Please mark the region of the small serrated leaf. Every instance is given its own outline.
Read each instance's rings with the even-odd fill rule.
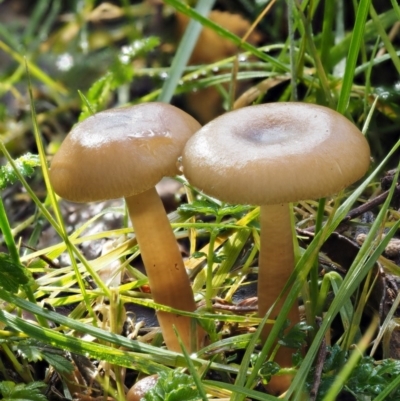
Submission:
[[[23,359],[34,362],[42,360],[42,354],[39,348],[33,345],[25,343],[21,343],[16,345],[16,347],[20,354]]]
[[[131,62],[134,58],[145,54],[152,50],[159,45],[160,41],[157,37],[149,37],[144,39],[135,41],[130,45],[123,47],[121,53],[109,71],[103,76],[92,84],[85,96],[80,93],[81,99],[83,100],[82,111],[79,117],[79,121],[82,121],[95,113],[102,110],[106,107],[110,95],[113,90],[126,83],[130,83],[133,79],[134,71],[132,67]]]
[[[30,177],[34,172],[34,168],[41,165],[40,164],[39,156],[29,153],[28,153],[13,161],[15,165],[20,174],[25,177]],[[13,167],[9,162],[5,165],[0,167],[0,190],[4,190],[8,186],[13,184],[18,181],[18,177]]]
[[[266,361],[262,366],[259,372],[259,375],[267,382],[271,380],[272,375],[273,375],[279,372],[280,368],[279,364],[273,361]]]
[[[232,215],[246,212],[250,209],[254,207],[253,206],[245,205],[229,205],[221,207],[218,211],[218,215],[221,216]]]
[[[47,351],[43,351],[42,356],[43,354],[43,359],[44,359],[51,365],[52,365],[55,370],[60,373],[66,373],[64,374],[71,373],[74,369],[74,365],[68,360],[63,356],[55,353]]]
[[[6,381],[0,382],[0,391],[3,396],[2,401],[46,401],[47,399],[45,395],[41,393],[41,389],[46,388],[46,384],[39,382],[34,382],[27,384],[16,384],[12,382]]]
[[[44,360],[54,367],[54,369],[60,373],[70,373],[74,370],[74,365],[63,355],[62,351],[49,347],[43,344],[39,344],[34,340],[28,340],[17,343],[15,347],[23,359],[27,360],[30,362],[35,362]]]
[[[0,287],[4,288],[7,291],[14,293],[16,293],[21,285],[25,285],[29,282],[31,277],[29,271],[25,269],[23,265],[15,263],[9,255],[4,253],[0,253]]]
[[[192,377],[186,374],[184,374],[178,371],[171,371],[169,372],[160,372],[158,380],[154,388],[153,388],[144,396],[144,400],[149,401],[178,401],[182,400],[193,401],[201,398],[198,390]]]
[[[4,399],[10,395],[15,387],[15,383],[10,381],[3,381],[1,382],[0,383],[0,393],[3,395]]]
[[[178,209],[178,211],[183,213],[187,213],[191,215],[198,214],[203,214],[208,215],[206,214],[217,215],[218,213],[218,209],[219,209],[218,205],[211,203],[207,201],[195,201],[195,202],[188,204],[182,204]]]
[[[311,331],[312,327],[307,325],[303,322],[301,322],[292,327],[288,333],[284,335],[279,337],[278,343],[283,346],[296,349],[300,349],[304,345],[306,341],[307,331]]]
[[[177,389],[172,391],[171,392],[165,399],[167,401],[181,401],[183,400],[188,401],[192,401],[197,400],[199,396],[198,392],[196,388],[188,387],[181,387]]]
[[[207,255],[205,252],[197,251],[198,252],[194,252],[191,256],[193,258],[197,259],[205,257],[206,259]]]
[[[131,64],[132,60],[149,52],[159,45],[160,41],[157,37],[149,37],[148,38],[136,40],[129,45],[123,46],[120,53],[118,57],[114,63],[111,67],[111,73],[113,74],[112,87],[114,89],[124,84],[132,81],[135,71]]]
[[[85,96],[82,94],[80,95],[83,100],[82,112],[79,117],[79,122],[84,120],[98,111],[102,109],[107,99],[107,95],[111,92],[111,84],[113,77],[110,72],[95,82],[91,87]]]

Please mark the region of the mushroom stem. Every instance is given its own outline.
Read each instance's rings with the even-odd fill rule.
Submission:
[[[196,308],[193,294],[189,279],[172,229],[161,200],[154,187],[140,194],[125,198],[129,213],[135,232],[148,278],[154,302],[180,310],[193,312]],[[166,312],[158,311],[157,315],[167,348],[180,353],[181,349],[173,328],[175,326],[185,346],[190,353],[196,351],[200,344],[202,335],[199,327],[197,331],[197,337],[195,341],[191,341],[191,318]]]
[[[261,232],[259,260],[258,289],[258,310],[259,316],[263,317],[268,310],[277,299],[282,289],[288,280],[294,268],[294,255],[292,234],[289,205],[286,203],[282,204],[261,206],[260,220],[261,226]],[[275,393],[287,390],[291,380],[291,376],[274,376],[269,385],[269,389]],[[292,356],[293,352],[288,348],[282,347],[278,350],[275,360],[281,367],[288,367],[292,366]],[[292,326],[299,322],[299,315],[297,303],[291,309],[287,317],[290,321]],[[279,314],[285,299],[283,296],[280,301],[275,306],[271,315],[272,319]],[[266,324],[261,336],[264,342],[271,331],[271,325]]]

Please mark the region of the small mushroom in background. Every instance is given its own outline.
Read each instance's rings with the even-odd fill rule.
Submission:
[[[129,390],[126,395],[126,401],[141,401],[148,391],[150,391],[156,384],[159,378],[158,374],[154,374],[143,378],[136,382]]]
[[[229,203],[244,203],[261,205],[260,219],[261,231],[258,282],[258,313],[262,318],[277,299],[294,268],[294,258],[291,223],[288,203],[308,199],[315,199],[334,194],[362,177],[368,169],[370,161],[370,151],[367,141],[357,127],[340,114],[323,106],[301,103],[272,103],[243,108],[225,114],[202,127],[187,143],[183,152],[182,164],[184,173],[190,183],[207,194]],[[289,387],[291,376],[273,376],[268,389],[274,393],[280,393]],[[282,367],[292,366],[292,350],[281,347],[274,360]],[[288,316],[292,326],[299,321],[298,306],[294,305]],[[278,315],[285,300],[281,299],[274,308],[271,318]],[[262,334],[263,341],[267,338],[272,327],[267,324]]]
[[[207,27],[203,27],[194,49],[189,60],[188,65],[204,65],[211,64],[224,59],[238,54],[238,47],[229,40],[222,37],[213,30]],[[223,98],[219,90],[215,86],[211,86],[195,91],[191,91],[184,94],[185,107],[203,124],[208,122],[220,115],[224,112],[223,103]],[[238,14],[214,10],[209,13],[208,18],[213,22],[225,29],[240,37],[244,37],[250,28],[252,23]],[[176,25],[177,35],[180,39],[186,30],[190,20],[184,13],[176,12]],[[255,45],[261,42],[262,36],[260,32],[256,31],[252,31],[246,39],[246,42]],[[241,94],[247,88],[247,84],[242,81],[236,81],[236,87],[237,93]],[[221,84],[227,90],[230,83]],[[218,71],[213,71],[213,75],[217,75]]]
[[[76,202],[89,202],[124,197],[141,252],[154,301],[176,309],[193,312],[196,308],[192,290],[176,240],[162,203],[155,189],[155,185],[165,176],[171,176],[179,173],[176,163],[188,138],[201,127],[199,123],[188,114],[170,104],[148,103],[129,107],[106,110],[90,117],[75,126],[65,139],[51,164],[50,179],[55,192],[65,199]],[[166,345],[171,350],[179,352],[180,347],[173,328],[175,326],[188,350],[194,352],[203,340],[203,332],[199,327],[196,339],[190,339],[191,327],[191,318],[165,312],[158,312],[157,314]]]

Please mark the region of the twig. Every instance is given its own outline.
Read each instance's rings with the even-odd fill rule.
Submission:
[[[390,189],[385,191],[376,197],[353,209],[346,215],[339,225],[337,229],[338,231],[340,227],[354,218],[361,216],[363,214],[384,203],[389,194]],[[400,195],[400,183],[395,188],[394,192],[394,196]],[[307,227],[304,231],[312,233],[315,231],[315,226],[310,226],[312,227]]]
[[[383,204],[387,197],[388,197],[389,193],[390,190],[387,190],[373,199],[354,209],[349,212],[340,224],[345,223],[356,217],[357,217],[379,205]],[[395,187],[395,190],[394,195],[399,195],[400,193],[400,184]]]
[[[258,310],[258,297],[252,297],[244,300],[234,305],[226,303],[222,299],[218,298],[214,298],[212,301],[214,310],[227,311],[238,313],[243,313],[254,312]]]
[[[319,387],[321,383],[321,380],[324,363],[326,359],[327,351],[326,345],[326,341],[325,336],[322,341],[319,349],[315,366],[314,378],[314,382],[312,388],[310,392],[310,401],[315,401],[317,396]]]

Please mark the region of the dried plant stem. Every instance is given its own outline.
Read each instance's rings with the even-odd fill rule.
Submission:
[[[174,234],[160,198],[154,187],[144,193],[126,198],[127,205],[148,277],[153,299],[157,303],[181,310],[193,312],[196,307],[190,283]],[[192,353],[198,348],[202,335],[199,328],[197,332],[197,338],[191,341],[191,318],[160,311],[157,314],[160,326],[168,349],[178,352],[182,351],[172,326],[175,326],[187,350]]]

